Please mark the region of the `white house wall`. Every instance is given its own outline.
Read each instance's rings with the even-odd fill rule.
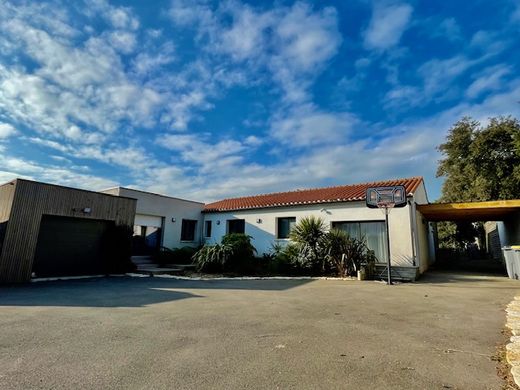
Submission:
[[[245,233],[253,237],[253,244],[258,251],[259,256],[270,251],[273,243],[278,242],[284,243],[288,241],[276,239],[277,218],[284,217],[296,217],[296,223],[303,217],[313,215],[323,218],[329,227],[333,222],[378,221],[384,221],[384,213],[378,209],[370,209],[366,207],[365,202],[344,202],[346,203],[324,204],[287,207],[268,208],[230,212],[208,213],[204,214],[205,221],[212,221],[212,236],[206,239],[206,243],[218,243],[226,233],[226,221],[230,219],[245,219]],[[391,257],[393,265],[411,266],[413,262],[410,215],[410,205],[403,208],[393,209],[390,214],[389,221]]]
[[[191,246],[195,247],[200,245],[201,240],[202,222],[203,218],[202,211],[205,204],[202,203],[186,200],[140,191],[124,188],[114,188],[102,192],[137,199],[136,218],[135,225],[155,226],[161,221],[164,225],[162,235],[162,245],[171,249],[186,246]],[[194,241],[181,241],[181,233],[182,219],[196,220],[197,224]]]
[[[158,228],[162,228],[163,220],[163,218],[159,216],[146,215],[140,214],[136,214],[135,218],[134,225],[145,226],[155,227]]]
[[[429,222],[425,220],[422,214],[416,210],[414,218],[415,220],[415,227],[414,232],[416,259],[417,264],[420,268],[420,272],[422,273],[426,271],[431,263],[433,263],[435,259],[434,252],[432,249],[434,245],[434,237],[433,228]],[[429,203],[424,182],[421,183],[414,192],[413,199],[414,203],[420,205]]]

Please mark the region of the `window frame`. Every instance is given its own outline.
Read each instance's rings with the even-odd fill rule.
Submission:
[[[297,217],[293,216],[286,217],[288,216],[284,217],[277,217],[276,220],[276,239],[279,240],[289,240],[291,228],[290,225],[290,221],[289,224],[289,228],[286,237],[281,237],[280,234],[280,222],[283,220],[293,220],[294,224],[296,224],[296,218]]]
[[[377,263],[380,264],[386,264],[386,259],[387,255],[386,250],[387,250],[386,245],[387,245],[386,240],[386,227],[385,220],[377,219],[373,219],[369,220],[343,220],[331,221],[330,224],[330,228],[333,229],[338,229],[337,224],[345,224],[347,223],[358,224],[360,228],[362,223],[378,223],[383,224],[384,227],[383,232],[384,238],[383,236],[385,248],[383,248],[384,252],[382,254],[384,257],[384,259],[378,259]]]
[[[235,219],[230,219],[226,220],[226,234],[234,234],[232,233],[241,234],[245,234],[245,228],[246,222],[245,224],[245,219],[241,218],[233,218]],[[243,225],[243,231],[241,232],[230,232],[230,223],[234,223],[239,221],[242,221]]]
[[[183,242],[193,242],[196,240],[196,236],[197,226],[198,221],[193,219],[185,219],[183,218],[181,222],[181,234],[180,241]],[[191,239],[188,237],[184,236],[185,230],[184,225],[189,222],[189,223],[193,222],[193,233],[192,231],[193,238]]]
[[[204,237],[207,238],[211,238],[212,234],[212,221],[210,220],[206,220],[204,226]]]

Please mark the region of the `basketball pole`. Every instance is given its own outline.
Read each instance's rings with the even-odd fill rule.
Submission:
[[[387,252],[387,266],[388,276],[387,285],[392,285],[391,272],[391,268],[390,249],[390,245],[389,224],[389,209],[387,204],[384,208],[385,212],[385,224],[386,230]]]

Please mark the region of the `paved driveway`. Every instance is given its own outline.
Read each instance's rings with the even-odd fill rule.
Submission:
[[[494,353],[505,319],[503,308],[520,290],[520,283],[503,278],[440,273],[427,275],[418,283],[389,286],[376,282],[339,281],[184,281],[154,278],[113,278],[35,283],[20,287],[0,288],[0,388],[129,389],[437,389],[447,388],[470,389],[499,389],[502,384],[495,372],[495,363],[489,359]]]

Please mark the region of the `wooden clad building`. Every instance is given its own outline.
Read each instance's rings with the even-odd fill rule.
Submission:
[[[110,254],[129,249],[114,246],[121,246],[121,240],[117,240],[117,230],[131,229],[134,223],[136,200],[131,198],[123,197],[20,179],[17,179],[0,186],[0,283],[26,282],[34,275],[38,277],[64,275],[102,273],[110,268]]]

